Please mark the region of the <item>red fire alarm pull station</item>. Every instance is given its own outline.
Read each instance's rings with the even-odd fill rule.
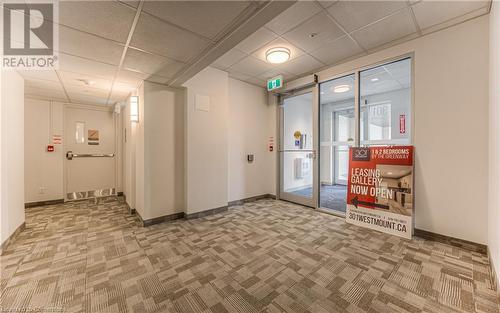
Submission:
[[[48,145],[47,148],[47,152],[53,152],[54,150],[54,145]]]

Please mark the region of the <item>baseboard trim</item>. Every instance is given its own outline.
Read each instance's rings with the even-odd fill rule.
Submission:
[[[59,204],[64,203],[64,199],[55,199],[53,200],[40,201],[34,202],[29,202],[24,204],[25,208],[29,208],[42,206]]]
[[[491,253],[489,247],[488,248],[488,257],[490,265],[492,276],[492,280],[491,284],[493,288],[497,293],[497,296],[499,304],[500,304],[500,295],[499,276],[497,276],[497,271],[496,273],[495,265],[491,256]]]
[[[3,255],[4,252],[12,242],[14,242],[19,233],[25,229],[26,228],[26,224],[24,221],[1,245],[0,243],[0,255]]]
[[[481,253],[486,255],[488,251],[486,245],[473,242],[444,235],[438,234],[431,232],[419,229],[414,229],[414,236],[429,240],[447,244],[457,247],[476,252]]]
[[[230,207],[233,206],[242,205],[246,203],[252,202],[264,199],[276,199],[276,196],[271,194],[265,194],[261,195],[250,197],[243,199],[232,201],[228,203],[229,208]]]
[[[229,206],[224,206],[216,208],[215,208],[199,212],[188,214],[185,215],[185,218],[188,219],[194,219],[216,214],[224,212],[228,210]]]
[[[158,217],[150,219],[144,220],[139,213],[135,210],[134,210],[138,217],[143,227],[147,227],[153,225],[174,220],[181,219],[184,217],[184,212],[181,212],[163,216]]]

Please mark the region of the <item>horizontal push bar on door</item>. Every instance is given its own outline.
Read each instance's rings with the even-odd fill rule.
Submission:
[[[114,157],[115,155],[114,153],[106,154],[75,154],[71,151],[69,151],[66,153],[66,157],[69,161],[70,160],[74,158],[81,158],[98,157]]]

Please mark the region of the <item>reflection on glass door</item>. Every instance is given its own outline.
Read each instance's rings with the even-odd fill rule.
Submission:
[[[316,206],[316,181],[314,178],[314,164],[316,155],[315,151],[314,134],[314,111],[313,102],[314,96],[312,90],[307,90],[300,93],[284,98],[281,105],[280,118],[281,134],[280,139],[280,198],[286,200],[314,207]]]
[[[326,209],[341,213],[345,213],[346,207],[346,193],[348,173],[348,156],[349,146],[354,145],[356,133],[355,104],[354,89],[355,79],[355,75],[349,75],[320,84],[320,132],[321,136],[320,167],[320,207]]]

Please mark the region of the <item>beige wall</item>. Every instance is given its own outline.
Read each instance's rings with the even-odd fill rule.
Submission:
[[[24,207],[24,81],[22,77],[14,71],[6,70],[2,70],[0,76],[0,84],[1,88],[0,93],[0,134],[1,138],[0,155],[0,186],[1,190],[0,195],[0,243],[4,243],[25,220]]]
[[[487,15],[470,21],[330,68],[318,73],[320,81],[348,73],[356,68],[364,67],[409,53],[414,53],[414,112],[413,142],[416,148],[415,181],[416,228],[484,244],[487,244],[488,184],[488,63],[487,53],[488,49],[489,19]]]
[[[63,190],[63,166],[65,150],[63,145],[54,145],[55,152],[47,152],[46,148],[48,144],[52,144],[52,135],[63,135],[63,104],[49,101],[25,98],[25,105],[24,123],[25,131],[24,145],[25,157],[25,203],[60,199],[64,199]]]
[[[493,264],[497,274],[498,286],[500,286],[500,87],[500,3],[493,1],[490,17],[490,49],[489,53],[490,69],[490,78],[489,85],[490,89],[489,108],[489,178],[488,217],[488,244]]]
[[[270,137],[276,142],[276,104],[269,105],[266,90],[256,86],[230,78],[229,80],[228,131],[228,201],[234,201],[265,194],[276,195],[276,150],[269,152],[268,148]],[[247,154],[253,154],[255,158],[253,163],[247,163]]]
[[[208,67],[196,75],[183,85],[187,88],[185,125],[186,133],[186,213],[190,214],[211,209],[227,206],[228,200],[228,73]],[[210,100],[210,112],[195,110],[195,101],[196,95],[208,96]]]

